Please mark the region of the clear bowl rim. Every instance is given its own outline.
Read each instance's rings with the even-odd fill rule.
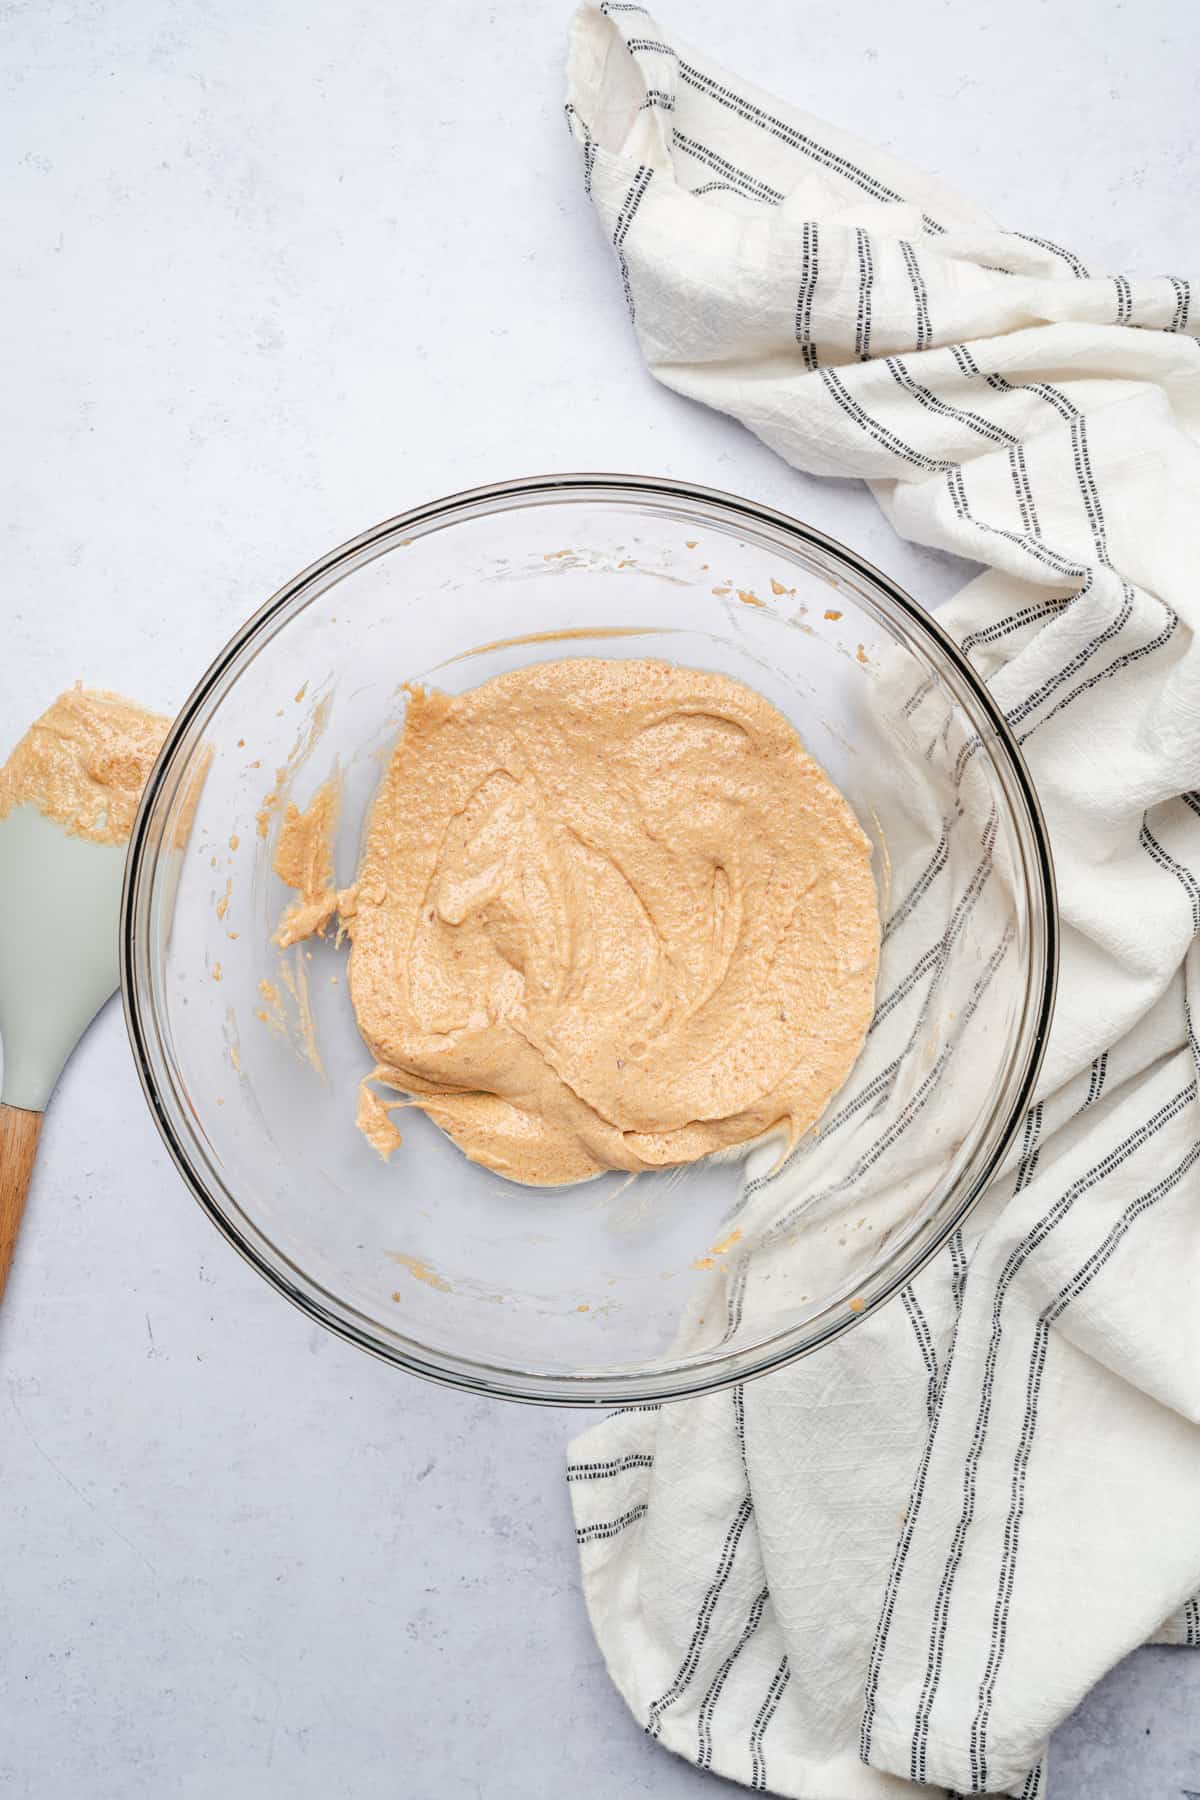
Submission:
[[[687,482],[644,475],[572,472],[517,478],[467,489],[409,508],[334,548],[292,577],[246,620],[216,655],[180,708],[146,783],[129,842],[121,903],[119,946],[123,1010],[136,1070],[155,1125],[187,1188],[222,1235],[257,1273],[309,1318],[383,1362],[447,1387],[534,1404],[594,1407],[650,1405],[711,1392],[775,1371],[823,1347],[876,1312],[927,1265],[973,1210],[1007,1153],[1037,1081],[1053,1015],[1059,956],[1059,931],[1053,856],[1036,787],[1000,708],[947,631],[908,592],[857,552],[804,521],[745,497]],[[886,1261],[861,1289],[866,1301],[856,1310],[834,1301],[808,1325],[777,1334],[763,1344],[681,1372],[671,1367],[639,1375],[584,1372],[563,1376],[493,1366],[404,1341],[387,1342],[354,1322],[353,1309],[298,1282],[241,1231],[190,1156],[175,1120],[181,1110],[156,1078],[152,1039],[157,1033],[152,983],[137,978],[150,967],[148,920],[158,852],[150,824],[177,755],[198,715],[251,644],[273,635],[304,608],[312,584],[396,533],[478,515],[478,507],[519,506],[556,497],[605,503],[684,504],[781,534],[830,558],[880,592],[951,669],[989,725],[992,736],[983,746],[1003,777],[1001,784],[1018,829],[1030,908],[1031,942],[1021,1028],[999,1088],[1010,1093],[1004,1117],[986,1153],[959,1178],[957,1189],[917,1248]],[[988,1123],[995,1119],[1000,1102],[993,1100]]]

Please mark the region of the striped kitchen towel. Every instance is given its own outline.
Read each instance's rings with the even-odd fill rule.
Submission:
[[[898,1300],[811,1359],[732,1393],[609,1417],[572,1446],[570,1473],[588,1608],[614,1681],[647,1731],[677,1753],[753,1788],[816,1800],[934,1792],[1045,1795],[1047,1737],[1109,1666],[1142,1641],[1200,1641],[1200,1042],[1200,647],[1200,301],[1183,278],[1098,277],[1069,249],[1006,229],[939,184],[729,75],[682,45],[639,5],[583,7],[571,37],[568,114],[644,357],[661,382],[736,417],[802,470],[865,478],[897,531],[986,567],[942,614],[1005,710],[1036,778],[1055,848],[1064,934],[1058,1010],[1037,1096],[1004,1174],[969,1226]]]

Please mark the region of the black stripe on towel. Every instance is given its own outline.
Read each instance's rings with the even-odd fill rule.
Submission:
[[[621,1534],[632,1525],[645,1517],[648,1507],[646,1503],[640,1503],[617,1518],[611,1520],[592,1523],[576,1529],[576,1543],[581,1546],[590,1543],[614,1538]]]
[[[1082,583],[1089,577],[1086,566],[1062,556],[1041,538],[1028,533],[1013,532],[982,519],[972,513],[968,503],[961,464],[952,464],[946,470],[947,486],[952,504],[959,518],[983,532],[1005,538],[1066,580]]]
[[[790,1668],[785,1654],[774,1672],[767,1692],[752,1725],[749,1743],[752,1773],[750,1786],[753,1791],[765,1791],[767,1784],[767,1771],[763,1745],[766,1732],[775,1714],[790,1677]]]
[[[969,998],[959,1011],[954,1030],[926,1075],[902,1109],[870,1148],[861,1154],[850,1171],[841,1179],[814,1195],[808,1196],[781,1216],[763,1235],[761,1242],[766,1245],[776,1241],[787,1233],[804,1212],[820,1205],[851,1187],[889,1150],[923,1110],[947,1063],[956,1052],[959,1043],[1013,941],[1014,931],[1010,923],[976,982]]]
[[[654,1457],[649,1453],[631,1453],[604,1461],[568,1463],[566,1467],[567,1482],[581,1482],[612,1478],[629,1470],[641,1468],[647,1469],[653,1467]]]
[[[863,431],[885,450],[918,468],[931,473],[952,472],[959,465],[947,460],[928,457],[900,438],[865,410],[831,369],[824,369],[819,372],[831,396],[846,415]]]
[[[1164,606],[1167,618],[1162,629],[1155,637],[1136,649],[1123,653],[1104,669],[1089,677],[1056,703],[1053,708],[1018,738],[1018,743],[1023,744],[1033,732],[1043,726],[1078,698],[1090,691],[1101,682],[1114,677],[1127,667],[1154,653],[1170,641],[1179,624],[1178,616],[1170,609]]]
[[[901,1291],[901,1300],[912,1326],[918,1349],[926,1370],[926,1398],[927,1422],[931,1428],[936,1410],[939,1383],[936,1354],[927,1320],[911,1284]]]
[[[1176,298],[1176,308],[1170,324],[1167,329],[1172,332],[1181,332],[1186,328],[1191,302],[1191,291],[1189,281],[1172,276],[1168,277]]]
[[[874,266],[870,237],[864,229],[860,227],[856,229],[856,239],[859,274],[858,305],[856,321],[855,350],[862,361],[870,360],[870,348],[872,297],[874,279]]]
[[[1040,1142],[1043,1119],[1044,1102],[1038,1102],[1026,1116],[1024,1140],[1014,1188],[1014,1195],[1021,1192],[1033,1178],[1040,1153]]]
[[[700,1706],[697,1729],[698,1736],[697,1765],[706,1771],[711,1765],[712,1747],[711,1726],[713,1713],[731,1668],[758,1628],[769,1598],[769,1590],[765,1585],[756,1596],[741,1634],[718,1668]]]
[[[773,205],[780,205],[784,197],[781,193],[736,166],[707,146],[675,129],[673,133],[673,144],[726,180],[748,197],[765,201]]]
[[[1017,440],[1011,449],[1009,459],[1012,478],[1024,531],[1040,538],[1041,533],[1025,458],[1023,445]]]
[[[980,1390],[976,1420],[963,1468],[963,1504],[943,1570],[932,1617],[926,1667],[916,1711],[910,1757],[910,1779],[924,1782],[930,1719],[940,1680],[953,1590],[975,1513],[977,1474],[990,1422],[996,1368],[1003,1331],[1003,1306],[1009,1290],[1021,1268],[1066,1218],[1079,1198],[1141,1150],[1190,1103],[1196,1091],[1194,1081],[1161,1106],[1070,1185],[1010,1253],[1001,1272],[993,1298],[991,1329]]]
[[[987,1737],[997,1677],[1005,1653],[1012,1596],[1014,1591],[1029,1464],[1037,1429],[1040,1394],[1052,1326],[1074,1300],[1106,1266],[1137,1219],[1170,1194],[1200,1158],[1200,1139],[1192,1143],[1174,1170],[1129,1203],[1101,1243],[1043,1311],[1036,1327],[1027,1383],[1022,1432],[1014,1458],[999,1584],[993,1614],[988,1658],[980,1685],[978,1706],[971,1733],[970,1752],[973,1786],[979,1792],[988,1788]]]
[[[1109,565],[1104,517],[1098,488],[1092,471],[1084,417],[1079,413],[1072,419],[1070,432],[1074,464],[1099,562]]]
[[[1193,933],[1200,935],[1200,882],[1189,868],[1171,855],[1150,830],[1148,819],[1144,816],[1138,842],[1159,868],[1175,877],[1186,895],[1191,907]]]
[[[663,1714],[684,1692],[694,1677],[719,1599],[733,1567],[738,1547],[753,1512],[753,1504],[748,1492],[743,1498],[727,1530],[715,1573],[704,1596],[688,1647],[672,1681],[662,1695],[649,1706],[645,1730],[650,1736],[658,1737]]]
[[[809,221],[803,224],[801,246],[802,259],[801,272],[796,304],[795,334],[806,370],[815,370],[817,366],[817,351],[812,339],[812,314],[819,269],[819,240],[817,223]]]
[[[994,643],[1030,624],[1045,624],[1052,617],[1068,608],[1072,603],[1072,598],[1047,598],[1020,609],[1015,613],[998,620],[991,625],[965,635],[960,646],[967,655],[978,646]]]
[[[1089,272],[1085,265],[1071,252],[1051,241],[1022,232],[1014,232],[1012,235],[1049,251],[1067,263],[1073,276],[1079,279],[1089,279]]]
[[[913,245],[907,240],[900,240],[900,248],[913,291],[916,317],[915,350],[921,352],[930,346],[932,336],[927,291]]]
[[[687,84],[787,145],[841,176],[877,200],[885,202],[904,202],[904,197],[844,156],[822,145],[793,126],[769,113],[681,59],[679,65],[681,78]],[[945,228],[923,214],[923,222],[927,230],[940,234]]]
[[[618,258],[627,308],[631,321],[636,317],[636,311],[629,270],[623,247],[628,232],[654,173],[653,169],[646,165],[639,165],[618,214],[613,236],[613,242]]]
[[[925,409],[938,415],[965,424],[997,445],[1018,446],[1018,441],[1011,433],[992,423],[976,412],[956,407],[938,398],[928,387],[916,382],[899,357],[885,358],[885,366],[902,389]]]

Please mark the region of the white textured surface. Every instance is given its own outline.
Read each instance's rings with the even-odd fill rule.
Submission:
[[[418,498],[508,474],[575,467],[630,467],[748,491],[849,539],[929,601],[953,591],[960,569],[896,542],[857,486],[805,481],[732,426],[664,393],[642,372],[625,324],[618,276],[591,218],[559,110],[565,10],[557,4],[326,7],[313,3],[46,4],[2,14],[0,129],[10,222],[3,236],[4,548],[0,753],[44,700],[78,675],[170,708],[249,610],[328,546]],[[6,1796],[122,1800],[404,1795],[405,1800],[533,1800],[583,1785],[596,1800],[717,1790],[643,1740],[608,1686],[581,1613],[560,1460],[570,1418],[490,1406],[408,1382],[311,1327],[237,1262],[183,1192],[145,1112],[114,1006],[86,1038],[57,1095],[0,1328],[1,1790]],[[764,0],[751,10],[692,0],[686,34],[732,65],[965,187],[1003,219],[1133,273],[1195,265],[1197,15],[1183,0],[965,8],[865,0],[852,20]],[[1053,1800],[1145,1800],[1200,1787],[1200,1665],[1182,1652],[1145,1652],[1108,1681],[1056,1743]],[[936,77],[915,90],[902,71],[914,32],[938,46]]]

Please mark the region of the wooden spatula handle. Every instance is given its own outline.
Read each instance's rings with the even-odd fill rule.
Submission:
[[[0,1103],[0,1299],[4,1293],[34,1162],[43,1117],[41,1113]]]

